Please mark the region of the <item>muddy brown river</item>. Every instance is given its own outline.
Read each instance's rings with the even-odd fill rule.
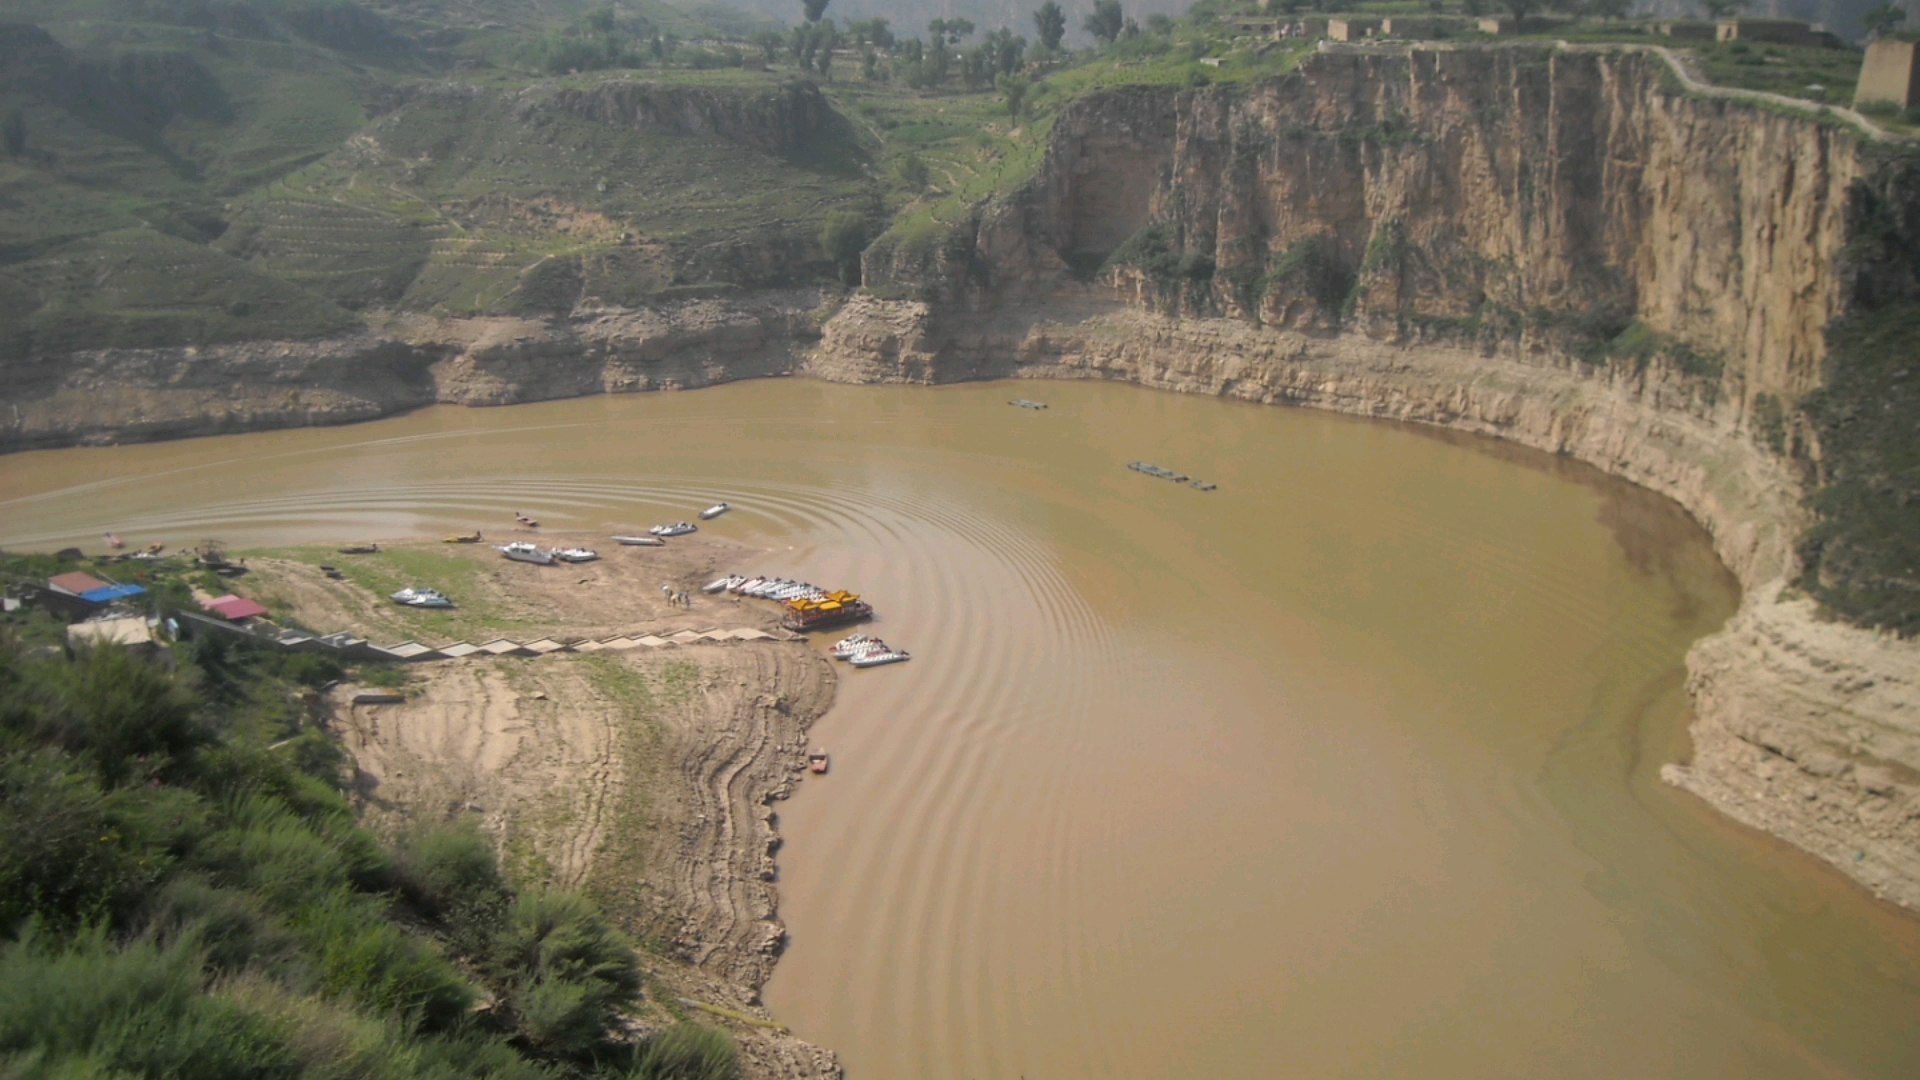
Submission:
[[[1278,1077],[1913,1077],[1920,1068],[1920,927],[1810,859],[1730,823],[1657,779],[1660,764],[1686,756],[1683,653],[1733,611],[1738,593],[1698,529],[1672,504],[1548,455],[1401,426],[1099,384],[981,384],[928,389],[765,381],[687,393],[595,398],[492,410],[440,408],[369,425],[0,457],[0,546],[47,550],[115,531],[132,542],[265,544],[438,534],[507,520],[516,509],[569,529],[678,519],[719,498],[737,507],[706,530],[768,549],[751,569],[858,588],[882,611],[878,632],[915,656],[897,667],[844,672],[837,705],[816,730],[835,767],[782,806],[781,903],[792,939],[765,999],[801,1035],[837,1049],[855,1079]],[[1206,493],[1126,470],[1138,458],[1219,483]],[[1014,396],[1047,401],[1044,412],[1008,407]]]

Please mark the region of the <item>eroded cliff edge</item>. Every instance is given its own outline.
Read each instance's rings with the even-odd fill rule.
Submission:
[[[1570,48],[1323,53],[1291,76],[1242,90],[1133,88],[1090,100],[1060,118],[1038,176],[932,244],[876,243],[864,269],[877,296],[854,300],[831,321],[808,370],[825,379],[941,381],[998,376],[1089,377],[1461,428],[1576,457],[1676,499],[1704,524],[1746,590],[1740,613],[1688,655],[1695,755],[1662,775],[1738,819],[1819,855],[1888,900],[1920,907],[1920,648],[1887,634],[1830,621],[1794,587],[1805,492],[1823,470],[1822,446],[1792,404],[1822,385],[1829,324],[1869,306],[1912,302],[1920,185],[1911,164],[1834,123],[1684,94],[1656,56]]]

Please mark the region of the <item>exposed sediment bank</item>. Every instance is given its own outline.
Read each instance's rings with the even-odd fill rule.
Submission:
[[[758,1002],[786,940],[774,888],[775,806],[805,773],[806,732],[833,702],[832,667],[804,641],[767,640],[533,659],[479,656],[409,666],[405,703],[355,706],[353,685],[330,694],[331,724],[353,760],[352,792],[369,823],[392,831],[452,814],[475,814],[497,840],[509,870],[589,893],[647,947],[648,1013],[660,1022],[692,1000],[747,1020],[729,1022],[752,1076],[796,1080],[841,1075],[833,1053],[786,1033]],[[487,568],[464,580],[462,604],[503,617],[540,618],[562,638],[619,626],[635,631],[693,620],[773,621],[772,608],[697,594],[712,565],[739,553],[725,543],[686,541],[641,556],[552,569],[504,562],[486,547],[436,547],[434,553]],[[285,599],[302,621],[376,635],[408,632],[399,610],[354,581],[330,581],[307,561],[254,558],[247,588]],[[692,609],[667,606],[657,588],[662,582],[696,594]],[[550,535],[548,542],[592,542],[593,537]]]

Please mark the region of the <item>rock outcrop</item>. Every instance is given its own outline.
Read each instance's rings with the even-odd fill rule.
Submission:
[[[95,350],[14,365],[0,411],[0,452],[54,446],[150,440],[368,420],[438,402],[472,405],[500,405],[600,393],[700,387],[734,379],[790,374],[820,333],[816,312],[825,310],[820,290],[788,290],[721,299],[688,300],[652,308],[583,310],[568,318],[479,318],[393,317],[374,331],[318,341],[258,342],[203,347]]]

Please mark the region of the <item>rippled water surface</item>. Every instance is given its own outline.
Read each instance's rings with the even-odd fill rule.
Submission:
[[[1088,383],[872,389],[772,380],[689,393],[593,399],[483,411],[446,408],[356,427],[0,457],[0,545],[47,549],[114,529],[130,540],[251,544],[435,534],[528,512],[555,526],[588,528],[678,518],[716,498],[738,507],[707,530],[769,549],[756,569],[858,588],[878,604],[886,638],[915,652],[910,664],[844,675],[838,705],[816,730],[836,768],[782,807],[781,898],[792,941],[766,998],[797,1033],[838,1049],[854,1077],[1905,1077],[1920,1071],[1920,938],[1915,926],[1809,860],[1731,825],[1657,781],[1658,765],[1685,756],[1684,649],[1724,620],[1738,598],[1703,537],[1673,506],[1563,460],[1386,424]],[[1138,457],[1220,483],[1206,494],[1124,470]],[[1015,395],[1046,399],[1046,412],[1007,407]]]

